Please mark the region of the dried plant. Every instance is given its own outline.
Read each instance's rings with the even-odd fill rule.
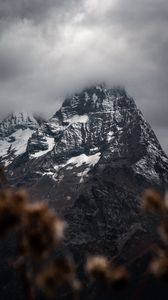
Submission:
[[[63,239],[65,226],[64,222],[55,215],[45,204],[41,202],[36,203],[31,205],[27,205],[26,212],[23,222],[24,237],[23,244],[28,254],[36,257],[37,258],[47,255],[50,250]]]
[[[107,280],[108,278],[109,264],[110,266],[108,259],[102,256],[94,256],[92,257],[88,257],[85,268],[86,272],[90,278],[90,279],[94,279]]]
[[[163,221],[159,226],[158,228],[158,232],[162,241],[167,245],[168,245],[168,219],[167,221]]]
[[[110,263],[106,257],[102,256],[94,256],[88,258],[85,266],[86,272],[91,280],[96,280],[104,282],[109,285],[111,285],[115,288],[120,288],[120,289],[126,286],[130,278],[130,276],[127,270],[124,266],[115,266],[114,264]]]
[[[69,259],[66,257],[62,257],[55,260],[51,263],[42,271],[38,274],[36,279],[37,285],[42,290],[46,293],[47,296],[51,297],[56,294],[61,287],[68,286],[72,291],[76,292],[81,287],[80,283],[76,277],[75,267],[73,262]]]
[[[161,223],[158,227],[158,233],[160,238],[164,244],[164,250],[162,248],[158,248],[155,252],[155,256],[151,262],[150,261],[149,269],[150,273],[157,278],[168,281],[168,249],[165,248],[166,247],[168,246],[168,193],[166,192],[165,196],[162,196],[155,191],[153,190],[148,190],[145,192],[143,209],[147,212],[150,213],[154,213],[152,212],[158,213],[161,219]]]
[[[119,267],[115,267],[111,268],[110,273],[109,271],[109,276],[110,282],[111,282],[113,287],[116,289],[120,290],[126,287],[127,287],[128,284],[130,280],[130,275],[127,269],[125,268],[127,267],[121,266],[117,266]]]
[[[153,276],[154,275],[157,279],[158,278],[165,281],[165,280],[168,281],[168,258],[165,252],[160,249],[158,249],[158,250],[155,257],[151,262],[149,266],[149,270]]]
[[[13,192],[12,190],[8,189],[0,193],[0,235],[2,236],[9,232],[10,230],[14,229],[22,224],[25,214],[26,203],[26,199],[24,191]]]
[[[159,193],[152,189],[149,189],[145,191],[143,199],[143,203],[142,207],[144,211],[151,213],[156,213],[163,212],[165,207],[164,204],[164,202],[162,198]]]

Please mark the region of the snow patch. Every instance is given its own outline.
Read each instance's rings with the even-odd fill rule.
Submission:
[[[120,123],[122,121],[123,117],[119,111],[116,111],[115,114],[115,119],[117,123]]]
[[[15,142],[12,143],[11,150],[14,150],[15,151],[15,155],[20,155],[24,153],[25,151],[26,153],[27,143],[29,139],[32,135],[33,131],[32,130],[28,128],[28,129],[23,130],[21,129],[12,134],[11,136],[15,138]]]
[[[85,155],[87,154],[82,154],[78,156],[74,157],[73,157],[67,161],[65,165],[69,165],[71,164],[76,166],[74,167],[79,167],[83,165],[84,164],[91,166],[95,166],[98,162],[100,159],[101,153],[99,152],[93,155],[89,156]]]
[[[109,109],[110,112],[113,111],[113,104],[111,98],[106,98],[104,99],[103,100],[102,105],[104,108],[105,109],[108,111]]]
[[[111,131],[107,133],[107,141],[110,142],[114,137],[114,132]]]
[[[5,140],[0,140],[0,149],[1,151],[0,156],[3,157],[6,155],[7,155],[8,150],[10,146],[10,144]]]
[[[84,176],[85,178],[90,170],[90,168],[86,168],[84,171],[77,174],[78,177],[82,177],[80,179],[80,183],[84,182]]]
[[[75,167],[79,167],[85,164],[87,167],[84,171],[77,174],[78,177],[82,177],[80,179],[80,183],[83,182],[83,178],[87,175],[90,170],[90,166],[91,167],[95,166],[98,162],[100,158],[101,154],[100,152],[96,153],[96,154],[88,156],[84,154],[78,155],[80,156],[73,157],[66,162],[65,164],[55,165],[54,168],[54,172],[50,170],[48,170],[42,174],[44,175],[42,176],[46,175],[50,177],[55,181],[59,183],[60,182],[63,180],[63,175],[61,175],[60,177],[59,172],[62,168],[66,168],[66,170],[71,170]]]
[[[98,96],[94,93],[92,97],[94,105],[97,101],[98,99]]]
[[[87,92],[85,92],[85,100],[87,103],[90,98]]]
[[[66,120],[64,120],[70,124],[68,125],[75,123],[87,123],[89,119],[88,115],[84,115],[80,116],[79,115],[75,115],[71,118]]]

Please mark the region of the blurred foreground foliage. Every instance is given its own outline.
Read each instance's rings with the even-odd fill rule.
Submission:
[[[89,295],[86,291],[90,286],[95,287],[102,296],[105,290],[122,290],[127,287],[131,279],[130,273],[125,266],[116,265],[113,260],[103,256],[93,256],[87,257],[83,268],[84,272],[84,276],[79,280],[78,271],[72,256],[65,254],[63,250],[64,236],[67,225],[57,214],[41,201],[31,202],[25,189],[14,191],[9,185],[5,175],[4,169],[0,166],[0,179],[1,183],[0,204],[0,238],[2,239],[12,232],[17,236],[18,252],[12,265],[18,272],[22,281],[26,300],[44,299],[58,299],[62,295],[68,295],[67,299],[88,299],[83,295]],[[159,214],[162,220],[158,230],[159,235],[164,244],[163,248],[157,247],[153,250],[154,254],[152,259],[147,267],[147,271],[155,277],[164,281],[168,282],[168,257],[167,253],[168,241],[168,193],[163,197],[154,190],[147,190],[144,194],[142,208],[145,213],[152,214]],[[59,255],[53,255],[53,253],[59,253]]]

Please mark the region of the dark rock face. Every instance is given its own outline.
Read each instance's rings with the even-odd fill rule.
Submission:
[[[72,245],[87,248],[88,242],[98,248],[109,249],[113,243],[114,251],[121,251],[122,247],[137,231],[145,232],[150,231],[154,223],[151,219],[141,215],[139,208],[141,200],[141,194],[146,187],[155,186],[161,190],[165,189],[168,179],[168,159],[161,148],[157,139],[149,124],[144,119],[142,113],[138,110],[134,101],[123,88],[108,88],[104,85],[99,85],[85,90],[65,100],[62,106],[51,119],[36,127],[27,141],[27,146],[24,153],[15,157],[7,168],[12,184],[19,186],[26,185],[34,197],[39,196],[49,202],[51,206],[58,210],[60,214],[63,214],[70,224],[69,235]]]
[[[43,133],[44,132],[39,132],[39,130],[35,131],[37,132],[34,132],[28,141],[27,148],[27,153],[31,154],[30,155],[40,151],[47,151],[49,148],[47,141],[47,139]]]

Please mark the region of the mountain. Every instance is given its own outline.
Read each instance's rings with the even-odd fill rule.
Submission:
[[[122,87],[109,88],[104,85],[98,85],[86,89],[66,99],[60,108],[51,119],[43,122],[39,125],[36,119],[27,115],[22,118],[14,115],[8,118],[0,125],[1,131],[1,138],[0,147],[1,153],[8,148],[7,154],[2,155],[2,159],[8,164],[7,170],[9,178],[14,186],[26,185],[34,198],[41,197],[65,217],[69,224],[69,237],[72,247],[83,249],[95,249],[110,252],[121,251],[126,243],[136,236],[148,235],[155,221],[145,216],[140,212],[141,196],[146,187],[154,186],[163,191],[167,187],[168,177],[168,159],[161,147],[154,133],[133,100]],[[19,137],[20,129],[24,139]],[[4,143],[11,146],[5,148]]]
[[[168,179],[168,159],[161,147],[151,127],[145,120],[141,112],[137,107],[134,101],[123,88],[109,88],[104,85],[99,85],[88,88],[66,99],[59,110],[47,122],[24,112],[15,113],[6,118],[0,125],[0,161],[5,165],[8,178],[12,186],[17,187],[27,186],[33,199],[41,199],[45,201],[62,215],[69,225],[64,243],[69,246],[64,250],[72,252],[79,266],[87,255],[93,253],[103,254],[114,258],[120,263],[125,263],[134,272],[135,296],[137,288],[141,289],[144,284],[144,275],[148,262],[146,255],[147,251],[155,241],[159,242],[155,233],[158,220],[156,216],[145,215],[140,209],[142,194],[145,188],[153,186],[163,193],[167,187]],[[9,257],[15,250],[13,236],[0,244],[0,252],[2,259],[0,265],[0,299],[23,299],[20,281],[8,265]],[[123,294],[116,299],[130,299],[130,295],[123,296]]]

